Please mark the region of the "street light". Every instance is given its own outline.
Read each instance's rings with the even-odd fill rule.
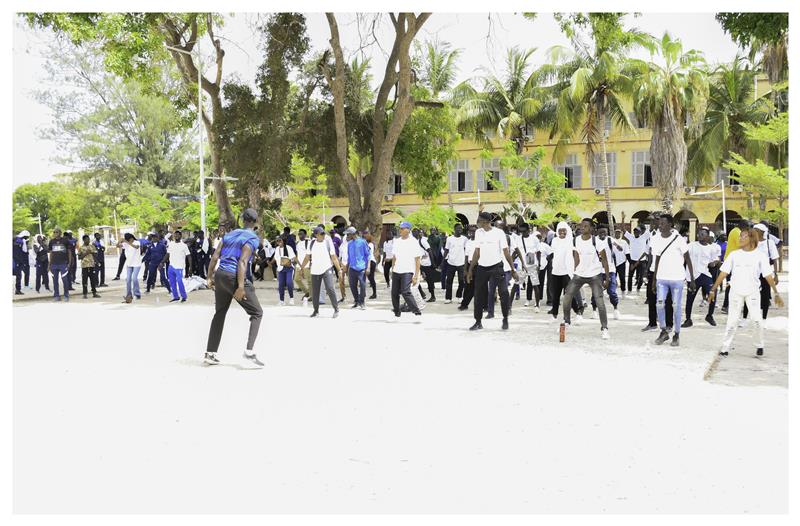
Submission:
[[[202,102],[202,81],[203,75],[202,56],[199,50],[199,45],[196,45],[197,53],[198,96],[197,107],[198,137],[198,153],[200,169],[200,186],[201,230],[206,232],[206,203],[203,150],[203,143]],[[177,47],[166,45],[168,49],[188,55],[192,57],[192,53]]]

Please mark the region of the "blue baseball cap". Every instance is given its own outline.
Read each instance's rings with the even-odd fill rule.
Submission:
[[[400,223],[400,228],[410,229],[412,228],[412,224],[408,221],[404,221]]]

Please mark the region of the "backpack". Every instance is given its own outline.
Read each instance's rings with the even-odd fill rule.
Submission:
[[[613,249],[610,236],[607,236],[606,239],[608,246],[611,251],[613,256]],[[595,249],[595,252],[597,252],[596,240],[596,236],[592,234],[592,244]],[[577,237],[573,237],[573,248],[574,246],[575,248],[576,244]],[[609,265],[612,265],[614,263],[608,262]],[[599,258],[599,252],[598,254],[598,260]]]
[[[312,260],[312,251],[314,244],[316,241],[316,239],[312,239],[310,244],[308,248],[308,252],[309,262],[313,261]],[[326,236],[325,241],[326,246],[328,247],[328,251],[330,251],[331,245],[333,243],[330,239],[330,238]],[[335,245],[334,248],[335,250]]]

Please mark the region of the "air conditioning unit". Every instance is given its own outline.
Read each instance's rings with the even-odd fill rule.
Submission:
[[[595,195],[601,195],[602,191],[600,188],[596,188],[594,191]]]
[[[690,195],[695,193],[696,191],[696,187],[694,186],[685,186],[684,189],[685,194]]]
[[[735,192],[739,193],[743,191],[742,185],[735,184],[730,186],[731,192]]]
[[[384,198],[386,202],[387,201],[392,201],[393,199],[393,194],[385,194]]]

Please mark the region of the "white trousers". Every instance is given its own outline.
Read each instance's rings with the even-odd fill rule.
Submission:
[[[756,348],[763,348],[764,332],[764,321],[761,316],[760,303],[760,294],[758,290],[746,294],[738,293],[731,289],[729,295],[730,304],[725,332],[723,340],[723,346],[722,350],[726,352],[730,351],[737,328],[739,323],[742,318],[743,308],[746,303],[749,313],[749,318],[751,318],[754,325],[754,342]]]

